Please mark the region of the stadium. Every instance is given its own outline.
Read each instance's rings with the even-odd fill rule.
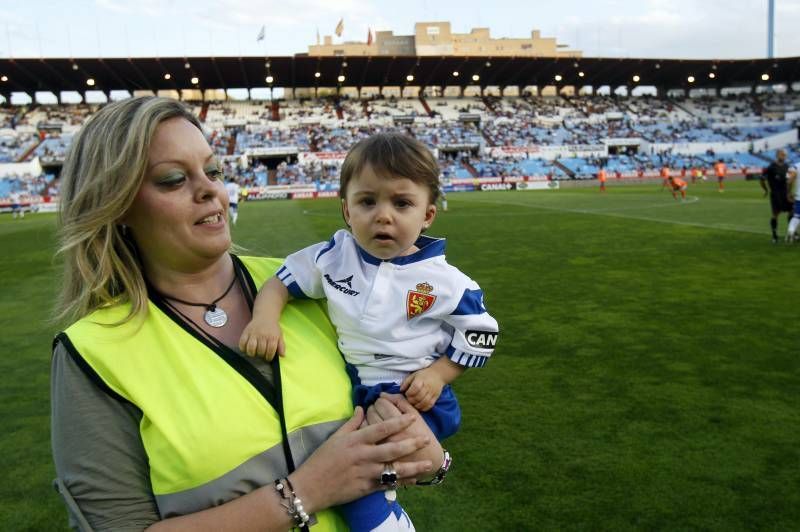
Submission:
[[[437,159],[449,207],[440,211],[429,234],[448,238],[447,257],[480,283],[501,332],[491,364],[466,373],[454,386],[465,414],[461,430],[447,442],[456,463],[447,482],[437,489],[405,489],[399,494],[418,530],[735,530],[752,529],[791,530],[800,527],[800,442],[798,340],[794,327],[798,291],[794,276],[800,245],[770,239],[770,209],[759,179],[781,149],[791,165],[800,164],[800,57],[715,59],[585,57],[578,52],[532,57],[503,51],[444,54],[421,45],[422,38],[450,33],[449,23],[417,23],[417,49],[364,53],[398,36],[370,34],[365,45],[321,45],[291,56],[89,57],[0,58],[0,237],[3,247],[3,455],[6,480],[0,505],[0,528],[7,530],[67,530],[62,499],[53,491],[48,396],[50,345],[60,326],[50,319],[61,266],[54,258],[61,169],[73,139],[84,123],[108,102],[146,94],[180,99],[198,119],[227,179],[241,186],[240,219],[232,230],[234,242],[251,255],[283,257],[344,227],[339,208],[339,171],[350,147],[375,133],[395,131],[422,141]],[[667,174],[689,183],[681,200],[664,188]],[[782,213],[778,231],[784,237],[787,218]],[[725,164],[724,179],[717,180],[719,162]],[[601,192],[598,173],[609,174]]]

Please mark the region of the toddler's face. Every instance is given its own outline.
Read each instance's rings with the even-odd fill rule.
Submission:
[[[360,174],[353,177],[348,186],[343,205],[344,216],[356,240],[362,248],[370,254],[381,259],[390,259],[411,254],[416,251],[414,243],[424,229],[428,228],[435,218],[436,207],[429,202],[429,190],[425,186],[418,184],[407,178],[377,176],[370,165],[365,165]]]

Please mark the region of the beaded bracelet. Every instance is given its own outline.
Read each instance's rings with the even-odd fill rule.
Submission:
[[[296,496],[294,489],[288,478],[274,480],[274,485],[277,492],[286,503],[281,502],[281,506],[285,508],[289,516],[295,521],[295,525],[300,528],[307,529],[308,525],[313,524],[310,516],[305,511],[300,498]],[[288,486],[288,494],[286,489]]]

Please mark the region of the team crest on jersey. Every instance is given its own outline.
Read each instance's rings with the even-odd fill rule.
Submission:
[[[416,284],[416,290],[409,290],[407,294],[407,317],[409,320],[427,311],[435,303],[437,296],[430,294],[433,290],[433,286],[426,282]]]

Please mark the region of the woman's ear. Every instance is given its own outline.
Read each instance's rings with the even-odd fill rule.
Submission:
[[[128,213],[126,212],[125,214],[116,220],[115,224],[119,227],[123,227],[127,228],[128,224],[129,226],[128,219]]]

